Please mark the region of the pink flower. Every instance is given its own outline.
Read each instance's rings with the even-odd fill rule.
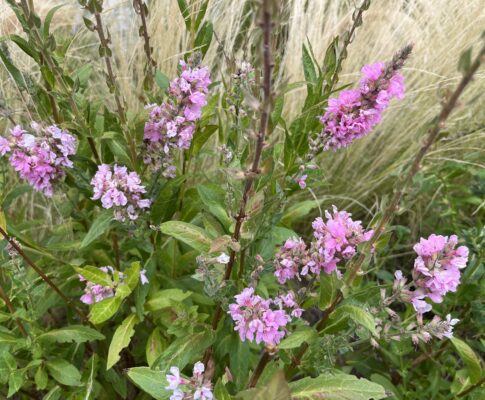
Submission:
[[[162,170],[162,174],[169,179],[175,177],[174,152],[189,149],[191,144],[195,128],[195,122],[201,118],[203,108],[207,103],[207,98],[208,87],[211,82],[207,68],[197,66],[191,67],[181,60],[181,75],[171,82],[169,88],[169,99],[161,105],[150,105],[151,110],[144,129],[144,162],[149,165],[155,170]]]
[[[140,272],[140,281],[142,285],[148,284],[149,282],[149,281],[146,275],[146,270],[144,269],[143,268]]]
[[[11,165],[19,174],[21,179],[25,180],[37,191],[44,193],[45,196],[52,197],[54,190],[54,184],[61,180],[65,175],[64,168],[73,168],[73,163],[68,157],[75,154],[77,145],[76,139],[67,130],[62,130],[54,125],[44,127],[38,123],[32,122],[31,127],[33,133],[29,133],[18,125],[10,130],[11,137],[8,139],[0,137],[0,156],[11,153],[9,160]]]
[[[308,273],[308,269],[315,274],[319,274],[321,270],[328,274],[336,270],[337,265],[340,261],[350,259],[356,254],[358,245],[362,243],[370,240],[373,234],[372,230],[365,231],[361,225],[361,221],[354,221],[350,218],[351,214],[344,211],[339,212],[334,205],[332,214],[325,210],[325,214],[327,221],[323,222],[322,218],[318,218],[313,222],[314,234],[315,239],[312,243],[310,250],[310,254],[311,262],[307,263],[308,268],[304,268],[302,274]]]
[[[319,135],[318,140],[311,144],[314,153],[319,148],[336,150],[349,145],[355,140],[367,135],[381,120],[382,113],[389,105],[392,98],[402,99],[404,95],[404,78],[398,71],[403,65],[411,50],[409,47],[404,49],[388,64],[381,62],[364,66],[361,71],[363,76],[358,89],[347,90],[341,91],[338,97],[329,99],[326,111],[319,121],[325,126]]]
[[[2,137],[0,137],[0,155],[2,156],[11,151],[11,149],[10,144],[8,140]]]
[[[305,189],[306,187],[306,180],[308,176],[307,175],[303,175],[301,176],[300,176],[295,179],[296,183],[300,186],[301,189]]]
[[[283,304],[281,299],[271,300],[272,299],[264,300],[259,296],[254,294],[254,288],[245,288],[240,294],[235,296],[236,302],[229,305],[229,313],[236,324],[235,330],[239,332],[240,339],[243,341],[247,340],[259,343],[263,342],[268,346],[276,346],[286,334],[284,327],[291,321],[291,317],[282,308],[274,310],[270,307]]]
[[[275,269],[275,273],[274,273],[280,284],[284,284],[288,280],[296,278],[300,279],[300,269],[302,265],[306,265],[308,255],[306,245],[301,238],[289,238],[276,254],[274,262]]]
[[[92,179],[91,184],[93,188],[93,200],[101,199],[102,207],[108,209],[114,208],[114,215],[116,220],[125,221],[127,216],[130,220],[135,220],[139,217],[139,212],[150,207],[151,201],[142,197],[146,192],[145,187],[141,184],[141,180],[136,172],[129,172],[126,167],[115,165],[112,172],[111,166],[105,164],[98,166],[98,170]]]
[[[465,268],[468,258],[468,251],[467,247],[463,246],[456,248],[458,241],[457,235],[453,235],[449,237],[432,234],[427,239],[421,238],[419,242],[413,247],[418,256],[415,261],[413,273],[413,278],[419,294],[430,299],[436,303],[442,302],[444,296],[449,292],[455,292],[460,282],[460,269]]]
[[[203,363],[197,362],[193,368],[193,375],[191,379],[187,379],[180,376],[179,368],[175,367],[171,367],[170,370],[171,374],[167,374],[166,377],[168,385],[165,389],[173,391],[172,395],[170,396],[170,400],[181,400],[185,399],[204,400],[213,400],[212,383],[204,377],[204,373],[205,367]]]
[[[106,298],[113,297],[115,294],[114,287],[104,286],[86,280],[83,276],[79,275],[80,282],[86,282],[86,285],[83,296],[81,296],[80,301],[86,304],[90,305],[101,301]],[[107,274],[113,275],[114,271],[112,267],[108,266],[103,267],[98,268]]]

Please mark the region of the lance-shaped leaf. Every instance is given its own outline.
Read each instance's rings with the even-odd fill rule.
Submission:
[[[212,344],[215,338],[213,332],[208,330],[206,331],[200,332],[181,337],[172,342],[169,346],[153,364],[151,368],[159,366],[165,371],[169,369],[170,367],[175,366],[182,369],[197,356],[202,356],[204,350]]]
[[[166,378],[164,372],[157,370],[153,370],[148,367],[135,367],[137,368],[132,368],[127,371],[127,374],[131,381],[137,385],[141,389],[156,399],[161,400],[167,399],[171,392],[166,390],[165,387]]]
[[[365,379],[359,379],[355,376],[346,374],[342,374],[334,375],[326,374],[321,375],[316,378],[312,378],[308,377],[289,384],[292,396],[291,400],[318,400],[322,399],[343,400],[379,400],[388,397],[383,387]]]
[[[74,268],[78,274],[88,281],[107,287],[113,287],[113,282],[109,274],[96,267],[92,266],[86,266],[84,267],[74,267]]]
[[[107,231],[113,218],[113,214],[111,210],[107,210],[97,216],[83,240],[80,247],[82,248],[86,247],[103,234]]]
[[[470,378],[471,383],[473,384],[477,383],[480,379],[482,374],[482,370],[479,358],[478,357],[470,346],[462,340],[455,337],[452,337],[451,341],[460,356],[467,367]]]
[[[114,315],[117,311],[122,303],[122,299],[119,297],[111,297],[103,300],[95,304],[91,309],[89,320],[94,324],[99,324],[106,321]]]
[[[120,326],[116,329],[109,347],[107,362],[107,369],[109,369],[119,361],[120,357],[120,352],[128,346],[135,331],[134,327],[138,321],[138,318],[136,314],[132,314],[125,319]]]
[[[191,247],[201,252],[207,252],[209,251],[212,240],[202,228],[192,224],[180,221],[168,221],[160,225],[161,232],[187,244]]]
[[[77,343],[81,343],[89,341],[104,340],[105,336],[96,330],[86,326],[78,325],[73,325],[58,329],[52,330],[39,336],[38,340],[51,342],[64,343],[73,342]]]

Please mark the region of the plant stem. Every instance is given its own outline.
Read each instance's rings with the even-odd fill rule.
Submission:
[[[272,65],[271,52],[271,37],[272,27],[271,0],[263,0],[262,7],[262,21],[260,24],[263,34],[263,82],[262,86],[263,92],[263,101],[261,111],[259,130],[257,135],[255,153],[251,168],[246,173],[243,193],[238,213],[235,218],[236,222],[232,239],[235,243],[239,242],[241,234],[241,229],[246,216],[246,207],[254,181],[260,172],[259,167],[264,146],[264,142],[268,127],[268,123],[272,105],[271,102],[272,95],[271,78]],[[236,250],[231,250],[230,255],[230,259],[225,269],[224,281],[229,280],[236,260]],[[212,322],[212,328],[216,330],[222,315],[222,305],[218,302]],[[207,350],[204,359],[206,364],[211,353],[211,349]]]
[[[24,337],[25,337],[29,336],[23,325],[21,321],[21,320],[14,316],[14,315],[16,311],[14,306],[6,293],[3,289],[1,285],[0,286],[0,298],[4,301],[6,305],[13,317],[21,333]]]
[[[135,142],[128,132],[126,112],[123,106],[123,101],[120,93],[120,89],[116,79],[111,61],[111,53],[109,33],[108,32],[108,37],[106,37],[100,12],[96,6],[93,13],[96,21],[95,29],[98,35],[102,49],[104,47],[104,57],[107,74],[107,83],[109,88],[113,93],[115,100],[117,111],[125,138],[130,150],[131,160],[134,168],[136,166],[136,160],[137,158]]]
[[[370,5],[370,0],[364,0],[361,5],[361,6],[355,9],[353,15],[353,23],[350,29],[347,33],[348,34],[343,43],[342,47],[339,51],[340,55],[338,58],[337,63],[334,74],[332,75],[331,82],[327,88],[327,92],[331,93],[335,85],[338,81],[338,75],[342,66],[343,61],[347,58],[347,47],[352,41],[356,28],[362,24],[362,17],[363,13],[367,10]]]
[[[252,374],[248,384],[248,388],[254,388],[256,385],[267,364],[268,364],[271,359],[271,356],[266,348],[265,348],[255,369]]]
[[[433,126],[429,129],[428,134],[422,146],[416,155],[413,161],[410,169],[403,182],[399,184],[399,188],[395,193],[375,231],[375,232],[369,243],[370,249],[376,243],[380,236],[384,231],[387,224],[393,219],[404,193],[407,187],[411,184],[414,177],[420,168],[420,164],[426,154],[436,140],[447,119],[457,104],[459,97],[470,82],[485,58],[485,45],[484,45],[467,71],[462,78],[455,90],[445,103],[443,103],[441,111]],[[343,294],[339,291],[335,299],[325,312],[318,324],[317,328],[320,332],[325,326],[331,313],[335,310],[336,306],[343,300]],[[355,262],[351,266],[348,276],[344,282],[349,287],[361,269],[362,265],[365,261],[366,255],[362,253]],[[303,349],[295,359],[290,368],[297,366],[300,362],[303,355],[308,347],[302,346]]]
[[[79,317],[83,322],[87,322],[87,316],[73,304],[71,299],[64,295],[57,285],[33,262],[11,237],[0,226],[0,233],[31,268],[55,291],[67,305],[73,309],[73,310]]]
[[[147,57],[147,75],[149,78],[150,82],[153,82],[153,70],[156,66],[156,62],[153,58],[152,52],[152,48],[150,44],[150,38],[148,32],[148,28],[146,18],[146,6],[143,0],[134,0],[133,4],[136,13],[140,16],[141,22],[141,28],[140,33],[144,39],[144,50]]]

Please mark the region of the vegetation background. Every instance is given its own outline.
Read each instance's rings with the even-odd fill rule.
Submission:
[[[476,50],[485,27],[485,2],[481,0],[374,0],[350,46],[340,77],[341,84],[357,82],[361,65],[391,58],[395,50],[410,42],[414,44],[413,54],[403,70],[406,80],[407,94],[404,100],[392,103],[382,122],[371,135],[336,153],[326,152],[318,158],[321,174],[309,178],[308,184],[315,202],[292,226],[296,231],[303,232],[318,213],[334,204],[353,213],[355,218],[370,221],[392,192],[395,179],[420,146],[423,136],[421,126],[438,114],[440,105],[462,76],[457,64],[461,54],[472,46]],[[484,270],[485,240],[485,69],[481,68],[460,100],[437,143],[427,155],[411,191],[402,205],[396,223],[396,233],[382,253],[379,276],[387,279],[396,268],[407,269],[413,258],[412,245],[422,236],[435,232],[444,235],[454,233],[464,239],[473,252],[474,278],[469,275],[458,295],[449,300],[448,309],[460,308],[462,323],[457,328],[458,336],[467,340],[478,354],[485,352],[483,295],[485,288]],[[317,60],[322,60],[332,38],[348,29],[356,2],[347,0],[287,0],[281,2],[279,41],[274,49],[277,62],[276,71],[278,83],[304,81],[302,62],[302,43],[310,42]],[[105,0],[104,22],[111,32],[115,67],[122,94],[130,111],[140,111],[145,105],[139,94],[143,85],[145,58],[142,38],[138,36],[139,22],[130,1]],[[64,5],[53,20],[51,30],[58,37],[72,38],[65,57],[66,70],[74,70],[88,63],[93,71],[86,96],[113,101],[104,82],[104,65],[97,55],[99,42],[95,34],[87,30],[82,19],[83,12],[76,1],[34,0],[36,11],[43,17],[53,6]],[[223,79],[226,73],[223,55],[228,53],[242,60],[252,53],[250,47],[253,18],[249,0],[210,0],[206,16],[214,25],[215,37],[204,59],[215,79]],[[148,25],[157,66],[167,77],[175,76],[177,63],[193,38],[186,30],[176,0],[155,0],[150,2]],[[22,210],[22,218],[32,224],[20,227],[36,240],[43,241],[54,228],[64,222],[62,212],[55,203],[31,190],[15,198],[5,211],[14,220],[17,210]],[[424,359],[418,366],[406,365],[401,368],[421,368],[412,377],[413,396],[401,398],[442,398],[439,390],[450,391],[450,384],[443,389],[441,375],[430,371],[435,364]],[[0,107],[5,104],[18,116],[35,109],[35,105],[23,96],[5,68],[0,67]],[[14,45],[8,44],[9,56],[27,78],[37,80],[41,74],[37,65]],[[283,114],[289,121],[301,111],[306,95],[306,85],[295,87],[285,99]],[[0,0],[0,38],[22,31],[8,5]],[[10,168],[3,168],[0,175],[1,198],[20,182]],[[444,358],[442,364],[456,382],[463,377],[454,376],[456,357]],[[402,380],[373,377],[388,388],[402,384]],[[308,190],[291,196],[290,206],[308,198]],[[393,348],[398,357],[412,353],[412,348]],[[484,399],[485,391],[481,389],[472,392],[472,399]],[[7,131],[8,126],[4,117],[0,122],[2,134]]]

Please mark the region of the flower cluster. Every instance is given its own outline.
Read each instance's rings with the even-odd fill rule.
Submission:
[[[54,184],[65,176],[65,172],[63,168],[73,168],[73,163],[68,157],[75,154],[77,146],[76,138],[66,130],[61,129],[55,125],[45,127],[35,122],[31,122],[32,133],[28,132],[18,125],[10,130],[11,135],[9,139],[0,137],[0,155],[10,154],[9,162],[19,174],[21,178],[29,182],[35,190],[44,193],[47,197],[52,197],[54,189]]]
[[[340,211],[334,205],[332,214],[325,210],[326,223],[319,216],[312,224],[314,231],[314,238],[309,249],[301,239],[288,239],[276,255],[274,263],[275,267],[275,275],[280,283],[284,284],[287,280],[298,278],[311,272],[318,275],[323,270],[327,275],[336,270],[338,264],[341,260],[352,258],[356,253],[359,244],[370,240],[373,234],[372,230],[365,231],[360,221],[352,221],[350,212]]]
[[[144,163],[152,166],[154,170],[162,170],[162,174],[166,177],[174,178],[176,169],[173,163],[173,151],[178,149],[185,150],[189,148],[195,131],[195,122],[201,118],[201,108],[207,104],[206,96],[208,91],[208,87],[211,82],[207,67],[192,67],[180,60],[181,74],[169,84],[169,99],[161,105],[147,105],[151,110],[144,129]]]
[[[279,283],[283,284],[288,280],[294,279],[300,277],[299,273],[302,266],[306,265],[310,260],[305,242],[300,238],[289,238],[275,255],[274,265],[275,267],[275,275]]]
[[[198,362],[194,364],[193,371],[193,375],[190,380],[180,376],[180,369],[176,367],[170,367],[170,374],[165,375],[169,386],[165,388],[173,392],[169,399],[171,400],[213,400],[212,386],[211,382],[205,379],[204,376],[205,367],[203,363]]]
[[[97,171],[91,182],[94,191],[93,200],[101,199],[103,208],[109,209],[114,208],[114,217],[119,221],[124,221],[127,217],[131,220],[137,220],[140,210],[148,208],[151,203],[149,199],[144,199],[142,195],[147,192],[142,184],[137,172],[128,172],[127,168],[123,166],[114,165],[113,171],[108,164],[103,164],[99,166]]]
[[[284,308],[290,308],[292,316],[297,317],[301,315],[302,311],[297,305],[291,292],[286,295],[273,299],[264,299],[259,296],[254,294],[254,288],[245,288],[241,293],[235,296],[236,303],[230,304],[228,312],[236,324],[235,330],[239,332],[240,339],[243,341],[247,340],[259,343],[263,342],[268,346],[276,346],[286,334],[284,327],[291,321],[291,317]]]
[[[411,51],[411,47],[407,46],[402,50],[387,64],[381,62],[364,66],[361,71],[363,75],[358,89],[340,91],[339,97],[329,99],[328,106],[325,113],[319,120],[324,126],[317,140],[310,145],[316,149],[335,150],[347,146],[355,140],[367,135],[381,120],[383,111],[387,108],[392,98],[402,99],[404,95],[404,78],[399,72]]]
[[[419,243],[414,246],[414,250],[418,256],[415,261],[413,273],[413,279],[417,288],[415,296],[421,299],[428,298],[436,303],[442,302],[444,296],[449,292],[455,292],[460,282],[460,270],[466,267],[468,256],[468,249],[465,245],[457,247],[458,239],[456,235],[452,235],[448,237],[432,234],[427,239],[421,238]]]
[[[426,343],[430,341],[434,337],[441,340],[445,337],[448,338],[453,338],[453,328],[459,321],[459,319],[453,319],[449,313],[443,321],[439,316],[435,315],[431,321],[423,325],[420,316],[418,319],[419,326],[415,332],[411,336],[413,342],[416,346],[420,340]]]
[[[104,299],[115,296],[116,291],[116,287],[124,282],[125,275],[121,272],[117,272],[110,266],[104,266],[99,268],[100,270],[114,278],[116,274],[117,278],[112,280],[118,282],[118,284],[113,284],[113,286],[105,286],[89,281],[83,276],[79,274],[79,280],[82,282],[86,282],[86,286],[84,291],[84,295],[81,296],[80,301],[88,305],[96,303],[101,301]],[[140,281],[142,285],[148,284],[150,282],[146,276],[146,270],[142,269],[140,272]]]

